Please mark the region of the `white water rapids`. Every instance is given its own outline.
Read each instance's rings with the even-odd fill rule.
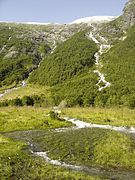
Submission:
[[[83,169],[83,167],[82,166],[78,166],[69,164],[67,164],[64,162],[57,160],[53,160],[48,157],[47,152],[34,152],[34,154],[43,158],[44,158],[44,160],[50,164],[60,166],[66,168],[72,169],[73,170],[82,171]]]
[[[56,47],[56,40],[53,40],[53,47],[51,53],[52,54],[53,54],[55,49],[56,49],[57,45]]]
[[[73,129],[72,130],[84,128],[94,128],[107,129],[116,131],[121,132],[128,133],[130,134],[135,133],[135,128],[133,127],[128,128],[123,126],[118,127],[116,126],[107,125],[93,124],[81,121],[81,120],[73,118],[65,117],[63,119],[69,122],[70,122],[75,125],[75,127],[69,128],[59,128],[54,130],[57,132],[62,132]],[[54,160],[48,157],[48,152],[36,152],[30,151],[37,156],[42,157],[46,162],[50,164],[59,166],[67,168],[74,170],[81,171],[85,170],[84,169],[91,172],[99,171],[99,169],[97,168],[90,168],[90,169],[86,167],[82,166],[79,166],[68,164],[64,162],[58,160]],[[31,146],[33,146],[32,143]]]
[[[94,128],[107,129],[131,134],[131,133],[135,133],[135,128],[133,127],[130,128],[122,126],[120,127],[108,125],[93,124],[81,121],[81,120],[73,118],[65,117],[63,119],[69,122],[70,122],[75,125],[75,127],[69,128],[59,128],[54,130],[57,132],[62,132],[66,131],[70,129],[75,130],[75,129],[88,128]],[[67,168],[74,170],[80,171],[84,170],[84,168],[83,166],[79,166],[68,164],[64,162],[58,160],[54,160],[48,157],[48,156],[47,152],[33,152],[32,150],[32,153],[43,158],[44,160],[50,164],[59,166]],[[100,46],[99,51],[94,55],[96,59],[96,63],[95,64],[99,66],[99,65],[102,66],[99,62],[100,56],[105,52],[110,49],[111,46],[107,44],[107,40],[103,37],[98,34],[98,36],[102,43],[103,41],[104,43],[105,44],[101,44],[96,38],[92,32],[90,32],[89,37],[91,39],[97,44]],[[110,86],[110,83],[105,80],[105,75],[100,72],[99,70],[95,70],[94,73],[95,73],[99,76],[99,80],[97,84],[98,88],[99,86],[99,91]],[[92,168],[91,167],[91,172],[95,171],[99,171],[98,169]],[[103,82],[105,85],[101,87],[99,84]],[[91,26],[93,27],[93,30],[95,30],[95,27]]]
[[[95,64],[98,66],[102,67],[103,65],[99,62],[100,58],[101,55],[109,50],[111,46],[108,43],[106,39],[98,34],[96,35],[94,35],[96,30],[96,29],[92,24],[91,26],[93,30],[93,31],[90,32],[88,36],[91,39],[99,46],[99,51],[95,53],[94,58],[95,56],[95,62],[96,60]],[[110,83],[106,81],[105,76],[103,73],[101,73],[98,69],[93,72],[96,73],[98,75],[99,79],[97,85],[96,83],[97,87],[98,85],[99,91],[103,91],[101,90],[104,89],[110,86],[111,85]],[[99,85],[102,83],[105,85],[103,86]]]

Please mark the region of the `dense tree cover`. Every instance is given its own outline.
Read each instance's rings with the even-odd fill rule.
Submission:
[[[94,42],[90,40],[85,36],[85,32],[79,32],[73,36],[68,40],[57,47],[54,53],[44,60],[44,61],[40,67],[35,71],[33,73],[30,78],[30,82],[35,83],[37,83],[43,85],[56,85],[61,83],[67,80],[69,80],[73,77],[89,71],[89,68],[93,66],[95,59],[94,60],[94,55],[97,50],[97,47]]]
[[[102,60],[102,61],[104,65],[103,70],[107,75],[107,79],[111,84],[110,88],[109,88],[102,92],[98,98],[100,98],[100,102],[103,97],[106,99],[104,104],[109,105],[127,105],[133,107],[135,107],[135,26],[128,30],[127,37],[125,40],[118,43],[113,47],[111,49],[108,53],[103,55]]]
[[[18,98],[6,100],[1,101],[0,103],[0,107],[15,106],[31,106],[42,107],[46,107],[50,106],[50,103],[51,105],[53,101],[51,99],[47,98],[43,95],[37,96],[39,95],[32,95],[30,96],[23,96],[23,98]]]
[[[104,65],[102,70],[104,74],[108,74],[107,75],[106,79],[111,83],[111,86],[99,92],[95,86],[96,82],[96,76],[94,79],[94,76],[92,72],[88,75],[84,75],[84,77],[79,76],[67,82],[56,88],[55,87],[54,96],[54,100],[57,104],[62,98],[67,100],[69,106],[77,105],[84,106],[94,105],[95,106],[127,106],[132,108],[135,107],[135,72],[135,27],[131,27],[127,33],[127,38],[123,41],[117,42],[111,49],[108,53],[103,54],[102,59],[102,64]],[[90,80],[87,79],[91,76]]]
[[[98,89],[96,85],[97,81],[97,77],[94,73],[90,72],[92,73],[85,73],[79,76],[73,78],[66,82],[59,85],[54,86],[51,90],[51,94],[48,98],[44,95],[37,95],[25,96],[22,98],[17,98],[9,100],[4,100],[0,102],[0,106],[38,106],[47,107],[51,105],[59,105],[62,100],[66,100],[64,101],[66,102],[68,107],[75,106],[73,105],[86,106],[94,106],[97,94],[98,94]]]
[[[95,101],[96,96],[98,91],[98,89],[96,85],[97,81],[97,77],[94,73],[90,72],[92,73],[83,74],[77,77],[73,78],[65,83],[62,84],[54,87],[52,93],[52,97],[54,104],[58,105],[63,99],[65,99],[67,103],[68,106],[72,106],[76,105],[83,106],[93,106]]]
[[[84,31],[79,32],[63,43],[58,45],[54,53],[49,56],[45,58],[40,67],[32,73],[29,79],[30,82],[33,83],[52,86],[51,90],[52,92],[51,96],[49,100],[49,104],[51,103],[57,105],[63,100],[66,101],[68,106],[72,106],[76,105],[83,106],[124,106],[135,107],[135,71],[134,73],[135,65],[135,27],[131,27],[127,33],[127,38],[124,40],[115,42],[115,45],[106,53],[102,55],[101,60],[104,66],[100,71],[106,74],[106,78],[111,84],[111,86],[99,92],[96,84],[98,80],[97,75],[93,73],[95,60],[94,55],[96,51],[98,51],[96,44],[92,41],[88,40],[86,36]],[[7,43],[7,48],[14,49],[13,43],[17,47],[17,51],[21,53],[10,58],[5,58],[4,50],[2,50],[0,58],[1,58],[0,65],[0,73],[1,85],[5,84],[9,84],[13,82],[13,78],[17,82],[28,76],[29,72],[31,72],[33,67],[37,66],[39,62],[39,57],[44,56],[50,49],[44,42],[40,42],[39,46],[28,39],[20,40],[16,39],[11,42],[2,41]],[[16,105],[20,102],[16,99],[15,102],[2,102],[2,106],[7,104],[10,105]],[[40,101],[35,103],[40,106],[44,106],[44,104]],[[45,98],[43,96],[39,98],[41,98],[43,102]],[[25,102],[21,100],[21,102],[23,106]],[[5,36],[3,34],[3,38],[0,39],[0,43],[2,40]],[[27,48],[21,49],[22,46]],[[35,51],[33,54],[33,49]]]
[[[11,28],[11,27],[1,24],[0,25],[0,86],[13,84],[11,83],[16,82],[17,84],[19,80],[20,81],[28,77],[28,75],[33,69],[37,67],[37,66],[40,62],[42,58],[46,56],[46,54],[50,51],[50,47],[44,42],[43,43],[41,38],[37,41],[28,36],[27,30],[25,29],[20,30],[20,27],[15,26]]]

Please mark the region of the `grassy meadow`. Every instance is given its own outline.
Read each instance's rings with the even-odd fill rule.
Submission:
[[[68,179],[75,180],[100,180],[100,178],[95,177],[91,177],[88,175],[84,173],[75,172],[68,170],[55,166],[50,165],[46,163],[42,159],[32,156],[31,156],[29,152],[26,152],[27,148],[26,144],[22,142],[16,141],[14,141],[1,135],[0,136],[0,179],[3,180],[11,180],[11,179],[15,180],[19,179],[32,180],[58,180],[70,180]]]
[[[0,108],[0,130],[1,132],[5,132],[21,130],[25,130],[42,129],[46,129],[55,128],[66,127],[71,126],[71,123],[64,121],[51,119],[51,118],[47,116],[50,110],[48,109],[41,108],[27,107],[19,107],[21,108],[13,107],[10,107],[6,108]]]
[[[133,146],[133,142],[130,138],[130,137],[124,134],[109,130],[101,129],[97,129],[95,128],[91,129],[83,128],[85,129],[72,130],[64,132],[54,133],[51,134],[47,136],[37,138],[38,143],[43,147],[44,151],[49,152],[49,157],[51,157],[51,159],[58,159],[67,163],[84,166],[91,167],[91,166],[98,167],[107,168],[107,169],[111,168],[115,168],[119,169],[123,168],[128,169],[135,169],[135,147]]]
[[[78,118],[83,120],[84,121],[91,123],[103,124],[107,124],[117,126],[131,126],[135,127],[135,109],[123,108],[88,108],[76,107],[74,108],[67,108],[63,110],[63,116],[68,116]]]
[[[37,179],[41,180],[60,179],[60,180],[64,179],[83,180],[83,179],[90,180],[99,180],[100,178],[90,176],[82,172],[75,172],[68,170],[55,166],[50,165],[40,158],[31,155],[29,151],[28,147],[25,142],[19,141],[5,137],[7,136],[2,133],[5,132],[9,132],[23,130],[28,130],[41,129],[48,130],[46,129],[65,127],[71,126],[71,124],[67,122],[54,119],[47,117],[48,112],[49,114],[50,109],[39,108],[27,107],[15,108],[17,107],[10,107],[6,108],[0,108],[0,133],[1,131],[0,138],[0,179],[5,180],[12,179],[16,180],[19,179],[32,180]]]
[[[27,84],[27,86],[19,88],[20,89],[14,90],[11,92],[4,95],[1,99],[2,100],[12,99],[19,98],[23,98],[25,96],[37,95],[41,95],[43,94],[47,96],[45,97],[49,97],[51,92],[50,93],[50,89],[49,87],[41,86],[42,85]]]
[[[24,130],[44,130],[48,133],[43,134],[38,137],[36,133],[32,138],[32,142],[39,145],[43,151],[47,151],[50,158],[63,161],[70,164],[85,166],[91,168],[99,168],[109,170],[118,169],[116,170],[128,171],[135,170],[135,148],[133,140],[128,135],[109,130],[92,128],[94,129],[87,129],[87,128],[62,132],[47,131],[47,130],[55,128],[70,127],[72,124],[63,120],[53,119],[47,116],[51,109],[43,108],[38,108],[27,106],[22,107],[10,107],[0,108],[0,176],[2,180],[7,179],[11,179],[15,180],[20,179],[32,180],[36,179],[43,180],[49,180],[54,179],[66,180],[70,179],[77,180],[93,180],[106,179],[106,176],[99,175],[95,176],[84,172],[77,172],[48,164],[42,159],[31,154],[28,145],[17,134],[16,137],[10,136],[10,132],[21,132]],[[134,126],[135,122],[135,110],[131,109],[126,109],[81,108],[75,107],[77,108],[67,108],[62,110],[62,116],[67,116],[79,118],[85,121],[93,123],[106,124],[129,126]],[[15,140],[17,138],[21,140]]]

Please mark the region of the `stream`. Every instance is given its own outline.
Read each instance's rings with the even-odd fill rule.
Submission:
[[[85,172],[93,176],[97,176],[113,180],[120,180],[118,179],[125,180],[135,180],[135,172],[133,171],[127,170],[111,169],[109,170],[101,168],[95,167],[90,167],[80,166],[69,164],[66,163],[58,160],[54,160],[52,159],[48,156],[48,152],[44,152],[42,148],[41,149],[37,143],[38,142],[34,142],[33,137],[41,137],[45,135],[49,132],[57,132],[57,133],[61,132],[65,132],[69,130],[73,130],[85,128],[97,128],[97,132],[100,129],[104,129],[113,130],[118,132],[125,133],[131,136],[134,141],[135,139],[135,128],[133,127],[128,127],[122,126],[116,127],[118,126],[104,125],[87,123],[75,118],[64,117],[63,119],[67,121],[72,123],[74,125],[73,127],[65,128],[59,128],[51,130],[35,130],[19,131],[7,133],[2,133],[5,135],[14,139],[21,140],[25,141],[28,144],[30,152],[34,155],[43,158],[47,163],[69,169],[82,172]],[[110,45],[108,44],[106,39],[98,34],[99,35],[94,36],[95,29],[96,28],[91,25],[92,29],[93,27],[93,32],[89,32],[89,38],[93,40],[99,47],[99,51],[95,53],[94,58],[95,56],[96,62],[94,63],[98,66],[103,66],[99,61],[100,57],[102,54],[110,49]],[[112,84],[106,81],[105,76],[104,74],[100,72],[98,69],[93,72],[98,75],[99,79],[97,85],[99,89],[99,92],[108,87]],[[13,91],[26,86],[26,82],[22,80],[21,86],[17,87],[14,87],[10,89],[5,90],[4,92],[0,94],[0,98],[4,96],[4,95]],[[52,50],[52,54],[56,47],[56,43],[54,41],[54,49]],[[104,83],[104,86],[100,86],[101,83]],[[100,43],[99,41],[98,39],[100,39]],[[9,40],[11,39],[10,37]]]
[[[75,118],[64,117],[65,120],[72,123],[75,126],[67,128],[60,128],[48,130],[35,130],[19,131],[8,133],[3,133],[8,137],[10,137],[14,139],[26,141],[30,149],[30,152],[34,155],[43,158],[47,163],[69,169],[77,171],[84,172],[93,176],[98,176],[102,178],[104,178],[116,180],[120,179],[123,180],[134,180],[135,178],[135,172],[133,171],[128,170],[110,169],[109,170],[97,167],[88,167],[75,165],[69,164],[66,163],[61,161],[52,159],[48,156],[48,152],[44,152],[43,150],[37,142],[34,142],[33,138],[36,137],[42,137],[46,135],[50,132],[57,132],[57,133],[61,132],[65,132],[69,130],[74,130],[84,128],[89,128],[104,129],[112,130],[120,132],[125,133],[133,138],[134,141],[135,139],[135,128],[133,127],[128,128],[123,126],[119,127],[107,125],[103,125],[87,123]]]
[[[24,81],[22,81],[21,86],[15,87],[8,89],[7,89],[2,93],[0,93],[0,98],[7,94],[12,92],[12,91],[20,89],[21,87],[25,87],[26,86],[26,82]]]
[[[97,84],[96,84],[98,87],[100,92],[101,91],[106,88],[110,86],[111,85],[110,82],[106,81],[105,76],[105,75],[98,70],[98,67],[102,67],[104,66],[100,63],[99,59],[100,61],[100,56],[104,53],[108,51],[111,47],[109,43],[108,45],[108,41],[103,37],[98,34],[97,35],[93,35],[95,34],[96,29],[91,23],[91,26],[93,30],[88,34],[88,38],[92,39],[99,47],[99,51],[95,53],[94,58],[95,56],[95,65],[97,66],[97,70],[94,71],[94,73],[96,73],[98,75],[99,79]],[[103,86],[99,85],[102,83],[105,85]]]

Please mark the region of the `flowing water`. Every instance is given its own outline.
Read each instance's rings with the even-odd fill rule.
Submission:
[[[96,29],[92,24],[91,26],[93,30],[89,33],[88,37],[94,41],[99,47],[99,51],[95,53],[94,58],[95,56],[95,63],[97,67],[97,71],[96,69],[94,72],[95,73],[98,75],[99,79],[97,84],[96,84],[98,87],[100,92],[101,91],[106,88],[110,86],[111,85],[110,82],[106,81],[105,75],[98,70],[98,66],[99,67],[102,67],[103,66],[100,61],[100,56],[104,53],[108,51],[111,47],[109,43],[108,45],[108,41],[103,37],[98,34],[95,34]],[[101,85],[102,82],[105,85]]]
[[[96,128],[97,130],[104,129],[112,130],[120,132],[125,133],[128,135],[132,136],[133,140],[135,140],[135,128],[133,127],[129,127],[131,128],[120,126],[121,127],[106,125],[93,124],[85,122],[84,122],[78,119],[66,117],[64,117],[65,120],[72,123],[75,126],[68,128],[59,128],[48,131],[38,130],[19,131],[8,133],[4,133],[4,135],[20,140],[22,140],[26,141],[32,154],[36,155],[34,156],[42,157],[47,163],[59,166],[70,169],[72,170],[85,172],[91,175],[109,179],[114,180],[135,180],[135,172],[129,170],[109,169],[109,170],[101,168],[96,167],[90,167],[80,166],[69,164],[66,163],[58,160],[54,160],[52,159],[48,156],[48,152],[44,152],[37,142],[34,142],[34,137],[42,137],[46,135],[51,132],[65,132],[69,130],[74,130],[84,128]],[[100,62],[99,61],[101,55],[109,49],[110,49],[110,45],[108,44],[106,39],[98,34],[99,35],[95,36],[93,32],[90,32],[89,37],[91,39],[100,47],[98,52],[95,53],[96,65],[98,66],[102,66]],[[93,71],[99,76],[99,80],[97,84],[99,91],[110,86],[111,84],[105,80],[105,75],[98,70]],[[12,92],[12,91],[21,88],[19,87],[15,87],[10,89],[5,90],[1,95],[0,93],[0,97],[2,97],[6,94]],[[26,85],[25,80],[24,82],[23,80],[21,87],[27,86]],[[101,84],[102,82],[106,85],[100,87],[100,82]],[[95,27],[91,25],[93,29],[93,31],[95,31]],[[97,36],[99,37],[100,41],[97,39]],[[54,44],[54,48],[56,48],[55,42]]]
[[[21,87],[25,87],[26,86],[26,82],[24,81],[22,81],[21,86],[15,87],[8,89],[7,89],[2,93],[0,93],[0,98],[7,94],[12,92],[12,91],[20,89]]]
[[[106,169],[95,167],[88,167],[75,165],[69,164],[66,163],[61,161],[52,159],[48,156],[48,152],[44,152],[43,150],[38,143],[34,141],[34,138],[43,137],[47,135],[48,133],[59,132],[65,132],[69,130],[74,130],[84,128],[95,128],[98,130],[97,131],[101,129],[109,129],[124,133],[125,133],[132,136],[133,140],[135,140],[135,128],[133,127],[129,128],[125,127],[119,127],[107,125],[104,125],[92,124],[84,122],[78,119],[66,117],[64,117],[65,120],[73,123],[75,126],[67,128],[59,128],[51,130],[37,130],[19,131],[8,133],[4,133],[4,135],[20,140],[22,140],[26,141],[30,149],[30,152],[36,156],[41,157],[48,163],[54,165],[73,170],[83,172],[85,172],[93,176],[98,176],[102,178],[112,179],[117,180],[121,179],[122,180],[135,180],[135,172],[133,171],[128,170],[110,169]]]

